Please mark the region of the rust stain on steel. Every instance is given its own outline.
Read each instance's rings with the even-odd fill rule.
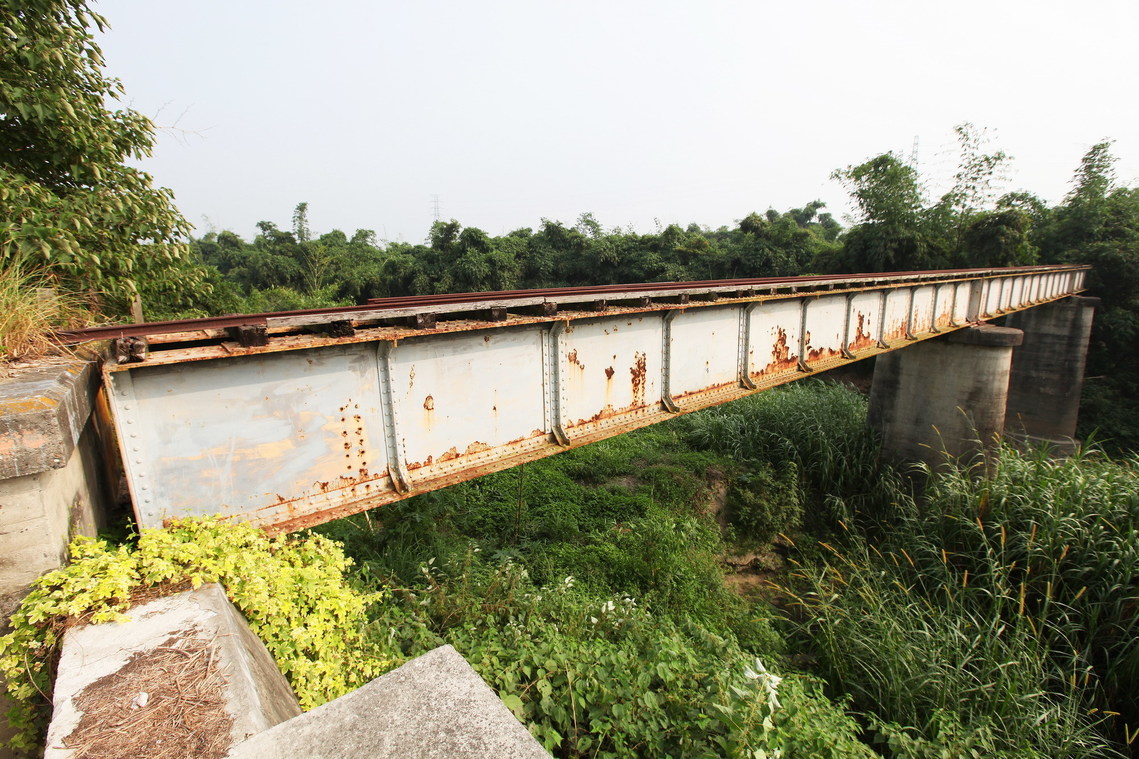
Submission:
[[[936,327],[941,328],[952,326],[952,315],[948,313],[944,313],[939,314],[936,320]]]
[[[427,395],[423,404],[423,408],[428,411],[434,411],[435,407],[434,399],[432,395]]]
[[[645,353],[641,352],[635,352],[635,363],[630,369],[633,400],[632,407],[641,407],[645,405],[645,392],[647,368],[647,357]]]
[[[456,447],[453,446],[439,457],[439,462],[447,462],[459,458],[460,454]]]
[[[763,376],[790,371],[798,368],[798,356],[791,353],[787,338],[786,330],[780,326],[776,332],[776,338],[771,352],[772,360],[760,372],[754,372],[752,376]]]
[[[604,369],[608,381],[612,379],[615,373],[615,369],[611,366]]]
[[[576,366],[580,369],[584,371],[585,365],[579,361],[578,356],[577,350],[575,349],[570,351],[567,355],[567,359],[569,363]]]
[[[579,419],[576,424],[568,425],[572,427],[594,423],[617,416],[619,412],[617,412],[611,404],[607,404],[601,410],[588,419]]]
[[[535,429],[529,435],[523,436],[507,442],[503,447],[515,446],[525,441],[540,437],[546,437],[549,433],[543,430]]]
[[[820,348],[816,349],[808,350],[808,362],[816,362],[838,357],[842,357],[842,352],[829,348]]]
[[[853,339],[848,345],[848,351],[855,352],[875,347],[875,342],[872,336],[866,328],[866,316],[861,312],[857,312],[857,326],[855,335]]]
[[[906,325],[904,321],[892,321],[889,329],[886,334],[886,341],[889,342],[904,339],[906,336]]]
[[[492,448],[490,445],[476,440],[467,446],[466,450],[464,451],[464,455],[469,455],[486,451]]]
[[[673,396],[673,400],[681,400],[693,396],[721,392],[729,389],[734,390],[739,389],[738,382],[729,382],[719,383],[695,390],[692,390]]]
[[[806,361],[811,362],[815,362],[832,358],[838,356],[842,356],[841,351],[835,350],[828,347],[811,348],[811,334],[809,331],[805,333],[805,343],[807,351]]]
[[[578,419],[577,424],[572,423],[566,426],[573,427],[591,424],[614,418],[626,413],[643,409],[646,405],[645,399],[647,379],[647,354],[637,351],[634,355],[634,364],[630,368],[632,398],[630,404],[619,409],[609,402],[599,411],[587,419]],[[608,399],[611,389],[611,382],[607,382],[606,396]],[[607,376],[611,378],[610,370],[606,370]]]

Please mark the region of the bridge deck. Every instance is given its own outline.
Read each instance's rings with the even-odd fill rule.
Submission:
[[[70,333],[71,341],[118,336],[118,358],[105,364],[104,375],[139,525],[153,527],[174,516],[215,513],[260,524],[273,532],[298,529],[508,467],[755,392],[985,320],[1081,292],[1088,267],[1031,267],[1025,268],[638,285],[388,299],[358,307],[116,327]]]

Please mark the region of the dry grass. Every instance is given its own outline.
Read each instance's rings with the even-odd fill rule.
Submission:
[[[220,759],[230,749],[233,720],[225,710],[224,681],[216,663],[216,645],[203,637],[175,640],[148,652],[137,654],[124,668],[91,684],[76,699],[76,707],[84,713],[80,723],[64,741],[77,759],[185,759],[189,757]]]
[[[61,348],[51,338],[55,330],[80,327],[91,322],[94,316],[80,298],[56,289],[50,271],[42,268],[29,269],[17,264],[0,270],[0,374],[3,374],[4,364],[12,361],[57,353]]]

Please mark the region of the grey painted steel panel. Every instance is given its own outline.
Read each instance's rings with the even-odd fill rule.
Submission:
[[[397,337],[299,340],[259,348],[183,349],[153,353],[149,362],[104,367],[138,523],[151,528],[174,516],[214,513],[284,531],[306,526],[507,467],[746,394],[963,326],[969,321],[1066,296],[1083,285],[1083,271],[982,278],[934,284],[899,283],[799,295],[771,294],[722,302],[666,305],[630,312],[579,312],[506,324],[466,322],[460,330],[422,330]]]
[[[832,362],[843,357],[844,337],[847,327],[848,299],[846,295],[829,295],[805,301],[806,312],[804,342],[804,361],[813,368],[815,364]]]
[[[491,449],[536,438],[544,440],[548,433],[544,418],[542,336],[540,330],[486,330],[401,342],[392,352],[393,404],[400,423],[399,444],[412,477],[437,475],[465,467]]]
[[[789,374],[797,374],[799,361],[800,327],[801,312],[803,301],[798,299],[763,302],[752,312],[750,332],[749,369],[753,381],[757,383],[769,383]]]
[[[289,513],[299,498],[322,505],[357,495],[366,483],[376,490],[390,489],[383,446],[384,429],[380,414],[377,375],[372,346],[339,346],[332,348],[155,367],[144,366],[110,374],[116,416],[127,420],[128,467],[142,526],[159,526],[167,517],[218,513],[227,516],[257,513],[270,520]]]
[[[669,387],[674,401],[680,405],[687,396],[701,392],[714,392],[726,387],[738,387],[739,332],[740,308],[736,306],[703,308],[698,310],[681,312],[671,323],[670,338]]]
[[[908,334],[912,293],[912,288],[901,288],[887,292],[885,311],[883,342],[891,346],[906,338]]]
[[[565,402],[564,423],[568,433],[610,425],[619,416],[634,416],[656,409],[661,399],[661,376],[663,356],[662,318],[656,315],[649,316],[631,315],[575,322],[567,329],[563,338],[561,366],[564,372]]]
[[[882,313],[882,295],[878,291],[852,294],[849,306],[851,317],[847,327],[845,345],[846,351],[856,355],[877,348],[880,337],[879,330]]]
[[[932,332],[934,327],[934,313],[937,288],[930,286],[914,288],[910,332],[914,336]]]

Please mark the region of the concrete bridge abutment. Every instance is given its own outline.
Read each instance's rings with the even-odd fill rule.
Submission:
[[[1075,296],[1008,315],[1005,325],[1024,331],[1024,342],[1013,354],[1005,425],[1009,434],[1030,442],[1045,443],[1065,450],[1074,447],[1077,422],[1087,354],[1095,308],[1100,302],[1098,298]]]
[[[928,340],[878,357],[870,396],[869,421],[882,435],[884,454],[893,460],[923,462],[935,467],[945,461],[946,454],[955,458],[968,458],[993,450],[1004,430],[1013,350],[1023,342],[1022,330],[983,324],[956,331],[942,338]]]

